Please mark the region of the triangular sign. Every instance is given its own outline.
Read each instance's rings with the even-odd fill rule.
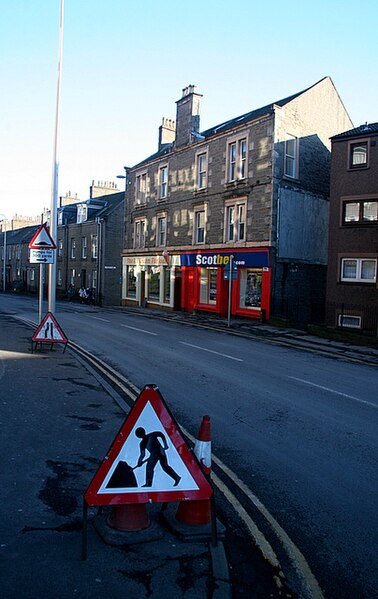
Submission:
[[[64,343],[67,344],[68,340],[52,313],[47,312],[39,325],[32,338],[33,343],[34,342]]]
[[[56,245],[53,240],[48,231],[45,224],[42,224],[35,234],[31,240],[29,244],[29,249],[56,249]]]
[[[153,385],[146,385],[137,399],[102,463],[93,478],[84,495],[87,505],[105,505],[207,499],[212,495],[213,489],[205,476],[197,459],[186,443],[157,386]]]

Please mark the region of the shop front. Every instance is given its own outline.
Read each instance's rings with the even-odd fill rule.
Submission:
[[[217,313],[224,318],[227,314],[230,301],[231,314],[260,319],[269,318],[270,304],[271,274],[269,249],[248,250],[244,249],[201,253],[197,252],[181,253],[180,258],[182,274],[182,309],[191,312],[195,310]]]
[[[123,266],[122,305],[129,305],[168,308],[174,308],[174,286],[175,260],[170,258],[168,259],[162,255],[147,255],[143,256],[132,256],[123,258]],[[177,255],[176,264],[180,258]]]

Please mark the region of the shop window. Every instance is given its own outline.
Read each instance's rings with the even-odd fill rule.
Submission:
[[[168,267],[163,267],[163,271],[164,275],[163,277],[164,285],[164,291],[163,293],[164,303],[170,303],[171,287],[171,269]]]
[[[132,298],[136,298],[136,284],[137,280],[136,275],[136,270],[135,266],[128,266],[127,268],[126,289],[126,296]]]
[[[261,308],[261,298],[262,276],[262,269],[240,269],[240,293],[239,304],[241,308]]]
[[[156,302],[160,300],[160,266],[148,266],[148,292],[147,296],[148,300]]]
[[[200,304],[208,304],[215,305],[217,300],[217,268],[209,268],[201,267],[200,270],[200,299],[199,297]]]

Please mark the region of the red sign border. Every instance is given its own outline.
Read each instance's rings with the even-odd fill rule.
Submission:
[[[32,341],[36,343],[61,343],[68,344],[68,339],[61,328],[54,316],[51,312],[47,312],[45,316],[40,323],[32,337]],[[62,339],[44,339],[46,338],[40,339],[36,338],[38,334],[42,329],[44,325],[49,317],[50,317],[54,324],[57,329],[62,337]]]
[[[175,501],[209,499],[214,491],[211,484],[203,472],[200,464],[195,455],[187,445],[180,430],[156,385],[151,384],[145,386],[128,415],[103,461],[91,481],[84,495],[84,499],[89,506],[102,505],[121,505],[153,502],[160,503]],[[149,401],[167,434],[199,488],[198,490],[181,491],[176,489],[165,491],[143,491],[131,493],[115,493],[97,494],[107,475],[144,408]]]
[[[52,250],[56,249],[56,245],[49,232],[45,224],[42,224],[38,230],[36,232],[31,240],[29,244],[29,249],[39,250],[44,249],[48,249]],[[35,241],[38,237],[42,231],[44,229],[46,233],[51,242],[51,245],[47,247],[35,246],[33,245]]]

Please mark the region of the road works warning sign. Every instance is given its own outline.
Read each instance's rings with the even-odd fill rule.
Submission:
[[[161,502],[201,499],[208,499],[214,491],[205,476],[197,459],[186,443],[161,394],[155,385],[146,385],[137,400],[120,430],[109,451],[90,484],[84,496],[87,505],[110,505],[134,503]]]
[[[62,343],[67,344],[68,340],[52,313],[47,312],[34,334],[31,341],[38,343],[42,342],[53,343]]]

